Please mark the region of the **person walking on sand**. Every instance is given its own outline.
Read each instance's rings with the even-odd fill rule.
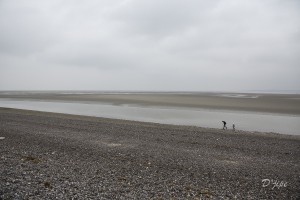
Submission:
[[[234,133],[235,131],[235,124],[233,122],[233,127],[232,125],[233,128]]]
[[[225,130],[226,129],[227,131],[227,127],[226,124],[227,124],[226,121],[222,121],[223,123],[223,130]]]

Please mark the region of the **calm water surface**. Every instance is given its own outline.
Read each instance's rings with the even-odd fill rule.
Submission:
[[[59,102],[19,100],[19,101],[3,99],[0,99],[0,107],[15,108],[42,111],[62,113],[111,118],[160,123],[167,124],[188,125],[215,128],[222,128],[222,120],[228,121],[227,122],[229,130],[232,128],[232,124],[235,123],[237,129],[249,131],[254,131],[273,132],[285,134],[300,135],[300,115],[293,116],[289,115],[248,112],[241,112],[221,110],[215,110],[169,107],[146,107],[130,105],[116,105],[92,103],[79,103]]]

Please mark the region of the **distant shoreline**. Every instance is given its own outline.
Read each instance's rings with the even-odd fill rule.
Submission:
[[[298,115],[300,115],[300,94],[278,94],[232,93],[165,93],[161,92],[151,93],[93,93],[66,93],[45,91],[43,92],[0,92],[0,98],[4,98],[17,100],[18,99],[59,101],[80,102],[95,102],[115,104],[130,104],[146,106],[170,106],[181,107],[198,108],[222,110],[245,111],[275,113]]]
[[[244,90],[240,91],[236,90],[236,91],[223,90],[217,91],[218,90],[212,91],[162,91],[140,90],[0,90],[0,95],[3,94],[13,94],[11,93],[19,94],[23,93],[23,94],[27,93],[28,94],[37,94],[39,93],[44,94],[48,93],[51,94],[55,93],[60,94],[66,93],[64,94],[218,94],[216,93],[223,94],[277,94],[296,94],[294,95],[300,94],[300,90]]]

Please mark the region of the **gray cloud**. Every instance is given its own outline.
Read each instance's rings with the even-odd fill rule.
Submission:
[[[217,0],[209,1],[188,0],[146,1],[130,0],[100,1],[92,0],[87,2],[76,0],[46,2],[34,0],[24,2],[16,0],[1,0],[0,5],[0,89],[67,89],[132,90],[218,90],[299,89],[300,83],[299,79],[300,71],[299,64],[300,40],[300,3],[296,0],[281,1],[277,0],[253,0],[249,1],[231,0],[221,1]]]

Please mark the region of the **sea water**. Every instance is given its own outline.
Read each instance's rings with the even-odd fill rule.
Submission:
[[[100,103],[92,103],[78,102],[74,103],[57,101],[17,100],[0,99],[0,107],[14,108],[31,110],[51,112],[71,114],[110,118],[160,123],[164,124],[187,125],[214,128],[223,128],[222,120],[226,121],[228,129],[231,129],[234,122],[237,130],[269,132],[296,135],[300,135],[300,115],[294,115],[240,111],[220,110],[214,110],[193,108],[177,107],[153,107],[137,105],[116,105]]]

